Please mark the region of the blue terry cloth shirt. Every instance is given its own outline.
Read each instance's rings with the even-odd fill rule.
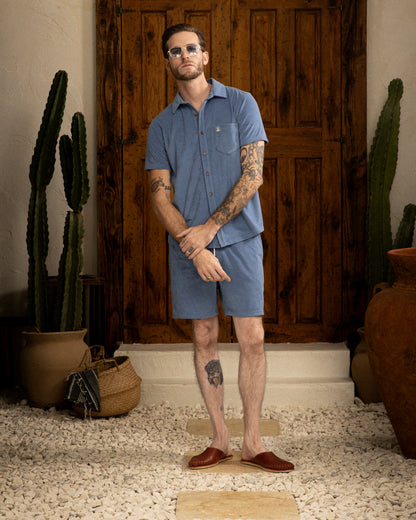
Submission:
[[[213,79],[209,79],[212,88],[199,113],[189,103],[184,101],[178,92],[173,102],[152,121],[148,132],[145,170],[160,169],[170,170],[174,196],[173,204],[180,211],[189,227],[204,224],[222,203],[241,175],[240,147],[256,141],[267,140],[258,106],[252,95],[232,87],[225,86]],[[263,223],[258,191],[243,210],[231,221],[220,229],[208,248],[224,247],[247,239],[257,235],[263,231]]]

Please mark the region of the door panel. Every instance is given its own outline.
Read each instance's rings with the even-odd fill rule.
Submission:
[[[232,85],[252,92],[258,102],[269,139],[266,149],[265,184],[259,189],[265,216],[265,230],[263,236],[265,247],[265,320],[266,338],[270,341],[321,341],[336,340],[342,322],[341,291],[342,270],[341,265],[342,242],[340,233],[341,211],[341,58],[340,53],[341,9],[334,9],[337,3],[326,1],[294,1],[232,0]]]
[[[123,208],[124,340],[128,343],[136,342],[151,343],[181,342],[192,341],[190,320],[172,320],[169,277],[167,235],[152,211],[148,177],[144,169],[147,130],[152,119],[172,101],[176,93],[173,78],[166,73],[160,45],[162,34],[167,26],[185,21],[201,28],[205,34],[212,59],[207,68],[208,75],[212,71],[225,82],[229,81],[229,51],[223,52],[229,41],[229,9],[226,17],[227,4],[203,0],[198,2],[196,10],[194,1],[182,1],[180,7],[173,1],[150,0],[146,1],[126,0],[122,3],[127,15],[123,17],[122,45],[123,72],[122,76],[123,108]],[[220,341],[231,341],[231,330],[230,319],[221,316],[221,328]]]

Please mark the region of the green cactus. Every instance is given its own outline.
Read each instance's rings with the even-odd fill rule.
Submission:
[[[51,86],[38,135],[29,171],[29,177],[31,185],[26,241],[29,258],[28,281],[28,295],[29,311],[31,322],[41,331],[47,331],[50,324],[48,312],[48,274],[46,266],[46,260],[48,253],[49,238],[47,214],[46,188],[53,175],[55,163],[56,147],[62,122],[66,98],[68,78],[66,71],[57,71]]]
[[[83,261],[81,245],[84,234],[83,218],[81,214],[68,211],[66,217],[63,244],[63,249],[59,265],[58,282],[55,312],[55,322],[54,327],[57,331],[80,330],[82,327],[82,299],[83,289],[82,282],[79,275],[82,269]]]
[[[89,184],[87,166],[86,141],[86,130],[84,117],[82,113],[75,113],[72,119],[71,131],[72,139],[67,135],[62,136],[59,144],[61,165],[64,181],[65,194],[71,210],[67,213],[65,225],[63,249],[59,265],[57,295],[55,310],[54,326],[56,330],[79,330],[82,326],[82,297],[83,289],[80,275],[83,265],[82,244],[84,233],[84,228],[82,212],[83,205],[87,202],[89,195]]]
[[[388,89],[388,96],[379,118],[369,157],[367,177],[368,186],[367,225],[367,251],[366,274],[368,292],[369,298],[371,298],[374,286],[379,283],[389,281],[391,277],[390,265],[386,253],[393,248],[408,247],[412,244],[415,218],[415,206],[411,204],[406,207],[394,244],[392,238],[390,208],[390,191],[396,171],[400,120],[400,100],[403,94],[403,84],[401,79],[395,79],[390,82]]]
[[[407,204],[403,210],[403,214],[393,245],[393,249],[408,248],[412,246],[415,227],[416,209],[416,204]]]

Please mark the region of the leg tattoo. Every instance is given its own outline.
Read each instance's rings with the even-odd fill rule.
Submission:
[[[205,367],[205,371],[207,372],[208,378],[209,383],[217,388],[219,385],[223,384],[223,375],[221,366],[219,360],[211,360]]]

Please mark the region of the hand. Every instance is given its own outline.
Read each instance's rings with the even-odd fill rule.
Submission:
[[[225,281],[230,282],[231,280],[227,273],[223,270],[219,261],[217,257],[207,249],[203,249],[193,260],[194,265],[198,273],[204,281],[208,282],[212,282]]]
[[[192,260],[203,250],[208,246],[215,236],[216,232],[216,228],[208,223],[204,223],[206,224],[191,227],[178,234],[177,238],[182,239],[179,244],[182,251],[188,258]]]

